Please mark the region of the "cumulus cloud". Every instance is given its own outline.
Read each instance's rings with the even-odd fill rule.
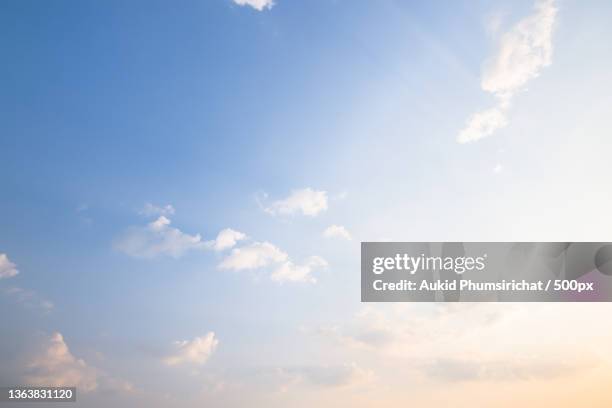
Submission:
[[[275,4],[273,0],[233,0],[235,4],[237,4],[243,6],[249,6],[259,11],[262,11],[267,8],[271,9],[274,5]]]
[[[26,365],[26,372],[23,379],[25,383],[32,385],[61,387],[66,386],[75,386],[81,392],[90,392],[96,390],[104,390],[128,392],[134,391],[133,385],[126,381],[112,377],[103,371],[86,363],[83,359],[75,357],[71,352],[61,333],[57,332],[44,339],[39,350],[34,357],[29,359]]]
[[[264,267],[274,263],[283,262],[288,259],[288,255],[277,247],[269,242],[254,242],[249,245],[241,248],[233,249],[230,255],[223,260],[220,265],[220,269],[243,270],[254,269]]]
[[[299,213],[313,217],[328,209],[328,197],[326,191],[317,191],[310,188],[305,188],[303,189],[293,190],[287,198],[275,201],[270,206],[263,208],[266,212],[272,215],[293,215]]]
[[[201,365],[205,364],[217,347],[219,343],[218,339],[215,336],[214,332],[210,332],[205,335],[200,337],[196,337],[192,340],[176,341],[174,344],[176,350],[169,356],[164,359],[164,363],[170,366],[184,364],[190,364]]]
[[[287,253],[269,242],[254,242],[246,246],[234,249],[219,265],[219,269],[228,269],[237,271],[244,270],[252,270],[274,265],[275,267],[270,274],[270,280],[280,283],[287,282],[316,283],[316,278],[312,277],[312,272],[317,269],[327,267],[327,262],[322,258],[318,256],[312,256],[308,258],[304,264],[298,265],[291,261]]]
[[[228,228],[219,232],[219,233],[216,239],[212,241],[208,241],[207,245],[216,251],[222,251],[234,247],[238,242],[247,238],[246,234],[229,228]]]
[[[98,374],[96,370],[86,364],[84,360],[77,358],[73,356],[64,340],[63,335],[57,332],[47,339],[40,354],[30,361],[27,367],[28,371],[25,379],[27,384],[46,386],[75,386],[80,390],[87,392],[95,390],[98,386]]]
[[[353,239],[352,238],[350,234],[344,226],[334,225],[332,225],[327,228],[323,231],[323,236],[327,238],[339,238],[349,240]]]
[[[481,82],[482,89],[494,95],[498,101],[497,106],[473,114],[468,120],[465,127],[459,134],[456,140],[460,143],[467,143],[476,141],[491,135],[497,130],[508,124],[507,115],[511,101],[515,94],[524,88],[528,81],[540,75],[542,69],[550,65],[552,60],[552,36],[557,10],[553,0],[542,0],[535,3],[535,10],[533,14],[521,20],[508,32],[501,37],[497,52],[484,66]]]
[[[322,258],[318,256],[312,256],[302,265],[296,265],[290,261],[286,261],[274,270],[270,276],[271,280],[281,283],[286,282],[294,282],[315,283],[318,281],[312,275],[313,270],[320,268],[324,268],[328,266],[328,263]]]
[[[165,206],[157,206],[150,203],[146,203],[139,213],[144,216],[150,217],[157,216],[170,216],[175,214],[175,210],[173,206],[169,204]]]
[[[164,215],[160,215],[157,219],[144,226],[135,226],[129,228],[114,241],[114,248],[130,256],[138,258],[153,258],[159,256],[169,256],[178,258],[190,251],[212,249],[219,251],[231,248],[239,241],[246,238],[246,234],[230,229],[225,229],[220,232],[215,240],[209,241],[203,241],[200,234],[191,235],[171,226],[171,220]]]
[[[10,261],[7,255],[3,253],[0,253],[0,279],[8,278],[16,276],[20,272],[16,269],[16,265]]]

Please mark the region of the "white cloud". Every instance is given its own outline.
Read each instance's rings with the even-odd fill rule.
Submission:
[[[16,265],[9,260],[7,255],[3,253],[0,253],[0,279],[14,277],[20,272],[16,269]]]
[[[39,308],[45,314],[50,312],[54,309],[54,305],[51,301],[41,298],[36,292],[31,290],[18,287],[10,287],[3,290],[3,293],[15,299],[19,303],[29,308]]]
[[[162,215],[157,219],[143,227],[132,227],[127,229],[126,232],[115,241],[115,247],[122,252],[128,255],[139,258],[151,258],[162,255],[166,255],[176,258],[180,257],[190,250],[197,250],[206,249],[207,245],[202,240],[200,234],[190,235],[185,233],[176,228],[170,227],[171,220]]]
[[[273,202],[269,207],[265,208],[265,211],[273,215],[292,215],[298,213],[313,217],[328,209],[328,197],[326,191],[317,191],[310,188],[305,188],[303,189],[293,190],[287,198]]]
[[[350,364],[332,365],[320,365],[279,368],[278,374],[283,383],[282,389],[285,391],[294,386],[301,385],[307,385],[319,387],[338,387],[364,385],[366,383],[371,382],[374,378],[373,372],[362,368],[355,363]]]
[[[286,282],[316,283],[317,279],[312,276],[312,271],[318,268],[324,268],[328,266],[328,263],[322,258],[318,256],[312,256],[302,265],[295,265],[292,261],[287,261],[283,263],[277,268],[274,270],[270,276],[271,280],[281,283]]]
[[[233,249],[230,255],[223,260],[219,266],[221,269],[242,270],[254,269],[267,266],[273,263],[285,262],[288,258],[288,255],[277,247],[269,242],[254,242],[247,246],[240,248]]]
[[[155,220],[144,226],[134,226],[130,227],[114,241],[114,248],[128,255],[139,258],[153,258],[159,256],[169,256],[177,258],[192,250],[204,250],[209,249],[220,251],[234,247],[237,242],[247,238],[246,234],[229,228],[221,230],[215,240],[203,241],[200,234],[191,235],[171,226],[171,221],[167,216],[175,213],[175,208],[171,205],[160,207],[147,203],[140,212],[141,215],[150,216],[158,216]]]
[[[497,174],[501,173],[503,170],[503,165],[501,163],[497,163],[495,167],[493,168],[493,172]]]
[[[274,5],[275,4],[273,0],[233,0],[235,4],[237,4],[243,6],[247,5],[259,11],[261,11],[265,9],[266,8],[271,9]]]
[[[48,312],[52,310],[55,306],[53,303],[53,302],[46,300],[41,300],[39,304],[42,309],[46,312]]]
[[[418,372],[426,376],[448,381],[478,381],[538,379],[570,374],[589,368],[597,361],[611,361],[601,351],[612,339],[612,330],[607,326],[597,323],[597,319],[583,319],[596,311],[589,305],[544,304],[535,306],[460,303],[462,304],[393,304],[364,306],[354,319],[334,326],[319,328],[318,334],[339,342],[344,350],[375,355],[378,359],[405,359]],[[561,341],[543,344],[539,339],[550,335],[551,326],[564,334]],[[585,350],[579,347],[586,344],[593,346]],[[569,331],[562,329],[569,327],[580,328]],[[542,325],[541,321],[548,321],[548,325]]]
[[[312,277],[312,272],[317,269],[329,266],[324,259],[318,256],[312,256],[308,258],[304,264],[298,265],[291,261],[287,253],[269,242],[254,242],[246,246],[234,249],[219,265],[219,269],[228,269],[237,271],[244,270],[253,270],[273,265],[275,267],[270,274],[270,280],[281,283],[286,282],[316,283],[316,278]]]
[[[506,126],[508,122],[505,109],[501,109],[500,107],[496,107],[474,113],[468,120],[464,129],[460,133],[457,140],[460,144],[476,141],[491,135],[497,130]]]
[[[498,11],[490,14],[486,17],[485,22],[485,27],[487,31],[491,36],[496,35],[500,31],[505,15],[504,13]]]
[[[75,386],[79,391],[88,392],[99,390],[130,392],[134,391],[133,385],[128,382],[110,376],[103,371],[89,365],[82,359],[76,357],[72,354],[61,333],[55,332],[50,337],[46,337],[41,345],[38,353],[32,358],[27,361],[26,372],[23,379],[25,383],[32,385],[63,387],[61,386]]]
[[[324,237],[329,238],[340,238],[348,240],[351,240],[352,238],[350,234],[344,226],[334,225],[332,225],[325,229],[323,233]]]
[[[205,335],[200,337],[196,337],[192,340],[177,341],[174,343],[176,350],[173,354],[165,358],[164,361],[167,365],[192,364],[202,365],[208,360],[218,346],[219,342],[215,336],[214,332],[210,332]]]
[[[481,86],[484,91],[491,93],[499,100],[497,106],[473,114],[468,120],[465,127],[459,134],[457,139],[459,143],[473,142],[491,135],[497,130],[507,125],[507,113],[512,99],[516,93],[524,88],[528,81],[539,76],[542,69],[551,64],[553,47],[552,42],[552,36],[557,10],[554,4],[554,0],[542,0],[535,3],[535,13],[521,20],[508,32],[504,34],[501,38],[497,52],[485,65],[481,82]]]
[[[76,358],[72,355],[62,335],[56,332],[47,340],[40,355],[31,360],[27,366],[28,372],[25,379],[28,384],[46,386],[75,386],[80,390],[87,392],[95,390],[98,386],[98,374],[95,368],[88,366],[84,360]]]
[[[348,192],[346,191],[341,191],[341,192],[336,194],[336,195],[332,197],[333,200],[337,200],[337,201],[346,199],[348,196]]]
[[[497,54],[491,60],[486,63],[481,83],[482,89],[501,97],[511,96],[522,88],[529,80],[538,76],[543,68],[551,64],[552,50],[552,34],[557,11],[552,0],[545,0],[536,2],[535,13],[518,22],[511,30],[502,36]]]
[[[19,303],[31,308],[40,308],[44,313],[48,313],[54,308],[54,304],[51,302],[38,296],[36,292],[18,287],[9,287],[2,290],[3,293],[14,298]],[[0,256],[0,279],[15,277],[20,272],[16,269],[16,265],[10,261],[7,255],[2,253]]]
[[[432,378],[447,382],[489,381],[507,381],[549,379],[565,376],[589,368],[594,363],[589,361],[579,362],[569,362],[562,359],[539,359],[533,355],[528,358],[517,358],[510,361],[475,361],[464,358],[435,359],[421,366],[422,371]]]
[[[175,214],[175,210],[173,206],[169,204],[165,206],[160,207],[154,205],[150,203],[146,203],[143,208],[139,212],[139,214],[149,217],[150,216],[161,216],[159,215],[168,216]]]
[[[234,247],[238,242],[247,238],[246,234],[229,228],[228,228],[219,232],[219,233],[216,239],[212,241],[208,241],[207,245],[216,251],[220,251]]]

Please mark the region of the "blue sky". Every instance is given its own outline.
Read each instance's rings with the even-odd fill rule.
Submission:
[[[85,390],[82,406],[108,406],[103,390],[115,390],[118,406],[245,406],[287,406],[288,401],[327,406],[371,406],[373,400],[393,407],[408,400],[396,381],[435,387],[443,383],[429,363],[449,357],[406,335],[414,327],[442,333],[441,348],[458,334],[447,328],[449,318],[463,322],[464,334],[477,327],[485,337],[510,332],[517,313],[528,323],[558,315],[555,306],[537,307],[537,312],[486,305],[458,312],[435,306],[366,306],[359,303],[359,242],[373,240],[492,240],[609,241],[610,108],[612,83],[608,25],[612,9],[607,2],[550,1],[428,2],[323,0],[319,1],[264,1],[200,0],[175,2],[161,1],[4,1],[0,6],[0,85],[0,170],[2,185],[0,204],[0,327],[0,385],[67,378]],[[480,354],[468,338],[457,349],[488,370],[516,358],[496,349]],[[566,353],[569,342],[553,346],[520,338],[524,353],[546,356],[517,369],[540,373],[551,366],[542,347]],[[611,333],[577,319],[584,340],[609,339]],[[470,385],[454,388],[459,406],[469,406],[465,391],[481,385],[476,377]],[[525,384],[517,384],[515,404],[535,392]],[[593,359],[578,355],[567,381]],[[535,375],[544,391],[558,379]],[[483,325],[490,315],[500,316],[498,326]],[[569,336],[569,323],[558,322],[562,335]],[[401,349],[409,342],[417,345],[414,353]]]

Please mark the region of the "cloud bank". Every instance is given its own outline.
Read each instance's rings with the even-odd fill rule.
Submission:
[[[414,373],[438,381],[448,382],[469,381],[519,381],[544,380],[581,373],[592,368],[602,361],[600,351],[612,340],[612,331],[598,322],[585,319],[592,310],[589,305],[574,305],[570,308],[558,305],[541,304],[528,306],[491,304],[397,304],[364,306],[351,321],[318,329],[317,333],[340,344],[343,350],[352,350],[360,355],[373,355],[382,360],[395,361],[400,358],[409,361]],[[563,339],[552,343],[540,341],[553,335],[555,329],[570,326],[580,329],[569,333],[564,333]]]

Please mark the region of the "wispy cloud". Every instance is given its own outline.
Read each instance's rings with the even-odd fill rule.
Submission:
[[[313,217],[328,209],[328,196],[326,191],[317,191],[310,188],[304,188],[291,191],[290,195],[286,198],[275,201],[269,206],[264,206],[264,210],[271,215],[291,215],[300,214]]]
[[[612,331],[596,322],[588,324],[583,317],[589,315],[588,305],[582,308],[570,310],[561,306],[543,305],[526,307],[518,305],[510,307],[491,304],[451,304],[431,305],[398,304],[366,306],[351,320],[338,325],[319,328],[315,333],[339,343],[344,349],[359,353],[376,354],[379,358],[394,361],[399,358],[410,362],[416,373],[441,381],[515,381],[537,379],[545,380],[560,376],[573,375],[593,367],[599,356],[597,350],[612,339]],[[549,334],[550,327],[566,327],[571,324],[582,329],[565,335],[562,341],[543,344],[539,339]],[[594,352],[587,349],[576,349],[577,345],[591,344]],[[541,325],[541,321],[548,321],[547,325]]]
[[[11,297],[24,306],[30,308],[38,308],[45,314],[49,312],[54,308],[54,304],[50,301],[42,298],[35,291],[15,286],[4,288],[0,291],[4,294]],[[0,254],[0,279],[5,279],[13,277],[19,274],[15,264],[11,262],[6,254]]]
[[[16,265],[10,261],[7,255],[3,253],[0,253],[0,279],[10,278],[15,276],[20,272],[16,269]]]
[[[161,215],[159,218],[143,227],[130,227],[115,241],[114,245],[116,249],[130,256],[140,258],[151,258],[162,255],[170,256],[176,258],[183,256],[187,252],[193,250],[202,250],[208,247],[202,240],[200,234],[192,235],[185,233],[178,229],[170,226],[171,220]]]
[[[420,366],[424,373],[433,378],[441,381],[452,382],[485,381],[498,381],[543,380],[566,376],[594,365],[594,361],[569,361],[562,359],[550,359],[544,358],[540,359],[534,356],[510,359],[510,361],[484,361],[456,358],[435,359]]]
[[[163,360],[165,364],[170,365],[190,364],[201,365],[205,364],[216,349],[219,343],[213,331],[206,334],[206,335],[189,340],[177,341],[174,343],[175,351]]]
[[[247,238],[246,234],[229,228],[220,231],[215,240],[204,241],[200,234],[191,235],[171,226],[171,220],[164,215],[159,215],[157,219],[143,226],[132,226],[125,230],[114,242],[114,248],[130,256],[138,258],[153,258],[159,256],[167,256],[178,258],[191,251],[205,250],[210,249],[217,251],[229,249],[235,246],[237,242]],[[148,214],[170,213],[174,211],[173,206],[169,205],[165,207],[146,207]]]
[[[233,0],[234,3],[243,6],[249,6],[259,11],[262,11],[267,8],[268,9],[272,8],[275,4],[273,0]]]
[[[351,235],[348,231],[344,226],[335,225],[331,225],[324,230],[323,235],[326,238],[339,238],[343,239],[350,240],[352,239]]]
[[[10,287],[3,290],[3,293],[15,299],[19,303],[28,308],[32,308],[41,310],[45,314],[49,313],[54,309],[55,305],[50,301],[40,297],[35,291],[18,287]]]
[[[506,108],[499,106],[474,113],[468,120],[465,128],[460,132],[457,140],[460,143],[466,143],[476,141],[491,135],[497,130],[507,126],[508,122],[506,114]]]
[[[175,208],[170,204],[163,206],[157,206],[147,202],[139,212],[141,215],[149,217],[158,216],[162,215],[165,216],[170,216],[175,214]]]
[[[354,363],[349,364],[331,365],[318,365],[285,367],[279,368],[276,372],[282,384],[281,387],[283,391],[287,391],[291,388],[297,386],[309,386],[329,388],[338,387],[344,387],[362,385],[371,381],[375,378],[372,371],[365,369]]]
[[[539,76],[543,68],[551,64],[553,47],[552,36],[557,10],[553,0],[542,0],[535,3],[535,10],[533,14],[521,20],[509,31],[501,37],[496,54],[485,64],[481,82],[482,89],[494,95],[497,100],[497,106],[475,113],[469,117],[465,127],[456,138],[459,143],[467,143],[476,141],[491,135],[497,130],[507,126],[508,122],[507,115],[513,98],[517,92],[521,91],[530,80]]]
[[[535,3],[535,12],[517,23],[511,30],[502,36],[497,54],[491,60],[486,63],[481,84],[483,89],[501,98],[507,98],[513,96],[517,91],[521,90],[528,81],[538,76],[543,68],[551,64],[553,47],[552,42],[553,29],[557,10],[554,4],[554,0],[542,0]]]

